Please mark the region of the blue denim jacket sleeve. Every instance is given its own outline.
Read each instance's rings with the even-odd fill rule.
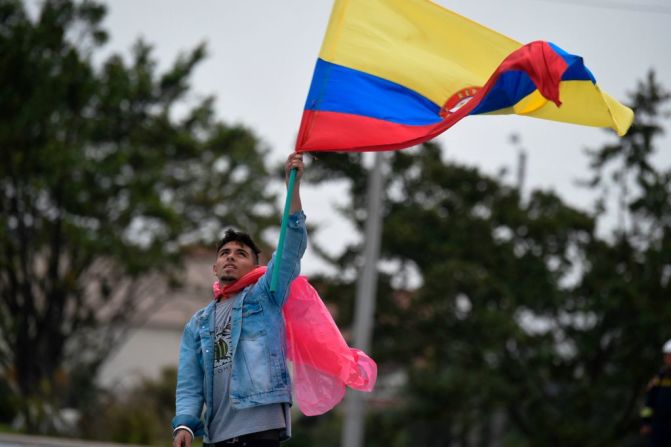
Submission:
[[[176,415],[172,421],[173,429],[181,425],[187,425],[196,436],[203,436],[204,428],[201,418],[204,400],[203,391],[204,376],[202,366],[202,357],[200,343],[197,337],[197,324],[194,328],[195,317],[186,325],[183,333],[180,347],[179,364],[176,392]]]
[[[282,255],[276,292],[273,294],[269,293],[271,297],[278,306],[282,307],[288,295],[289,285],[300,274],[300,261],[307,247],[307,232],[305,222],[306,218],[303,211],[298,211],[289,216],[284,248]],[[261,286],[269,289],[272,274],[274,266],[276,253],[274,253],[271,260],[268,264],[266,273],[260,280]]]

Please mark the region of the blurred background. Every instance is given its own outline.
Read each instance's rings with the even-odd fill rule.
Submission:
[[[0,432],[145,445],[169,445],[174,411],[175,369],[183,323],[209,301],[214,242],[230,226],[250,231],[269,255],[276,243],[284,194],[281,164],[291,150],[331,6],[330,1],[246,2],[151,0],[80,1],[0,0]],[[365,446],[641,446],[638,415],[647,384],[661,365],[661,346],[671,335],[671,139],[670,4],[666,1],[475,0],[440,4],[522,42],[544,39],[583,57],[604,90],[636,111],[636,123],[622,139],[610,131],[515,117],[470,117],[426,145],[385,155],[381,245],[371,355],[379,364],[377,389],[367,398]],[[302,200],[310,225],[310,246],[302,265],[350,341],[357,278],[362,265],[368,176],[373,160],[368,154],[322,154],[309,158]],[[286,446],[340,445],[345,405],[320,417],[304,417],[295,410],[293,436]]]

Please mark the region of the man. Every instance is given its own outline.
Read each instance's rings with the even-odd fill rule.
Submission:
[[[663,345],[664,364],[662,368],[653,378],[648,386],[645,400],[645,404],[641,412],[642,424],[641,429],[641,433],[648,438],[650,447],[667,447],[671,446],[671,339]]]
[[[306,248],[307,235],[299,191],[303,168],[302,154],[292,153],[284,166],[287,176],[292,168],[298,169],[295,184],[276,291],[270,292],[272,266],[277,260],[273,257],[266,270],[258,266],[258,255],[260,251],[248,235],[231,230],[227,231],[217,247],[217,255],[213,267],[215,300],[206,307],[198,311],[185,326],[181,342],[176,395],[176,415],[172,422],[175,447],[190,447],[194,437],[204,435],[205,447],[239,446],[256,447],[278,446],[280,441],[289,438],[291,431],[289,407],[291,403],[291,386],[286,364],[284,341],[285,337],[282,310],[290,284],[299,274],[301,258]],[[200,420],[204,403],[206,408],[204,421]]]

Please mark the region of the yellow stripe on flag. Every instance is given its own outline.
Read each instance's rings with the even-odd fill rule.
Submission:
[[[326,61],[382,78],[413,90],[441,107],[458,92],[471,87],[482,87],[505,58],[522,45],[518,42],[427,0],[336,0],[319,57]],[[546,99],[536,90],[511,107],[495,111],[489,114],[517,114],[545,119],[598,127],[610,127],[623,136],[633,121],[633,112],[611,97],[590,81],[562,81],[560,88],[561,108]]]
[[[504,58],[522,45],[518,42],[426,0],[337,0],[335,5],[320,54],[324,60],[371,74],[407,87],[421,94],[441,106],[452,95],[465,87],[484,84]]]

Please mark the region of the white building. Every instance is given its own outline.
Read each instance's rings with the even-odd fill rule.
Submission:
[[[132,322],[127,338],[103,365],[99,375],[99,384],[106,387],[128,386],[136,383],[142,378],[157,378],[164,367],[177,366],[180,340],[184,325],[197,310],[207,305],[212,298],[211,286],[214,279],[212,268],[215,252],[211,249],[196,249],[184,261],[185,274],[182,286],[162,296],[147,296],[147,300],[156,311],[151,310],[147,320]]]

